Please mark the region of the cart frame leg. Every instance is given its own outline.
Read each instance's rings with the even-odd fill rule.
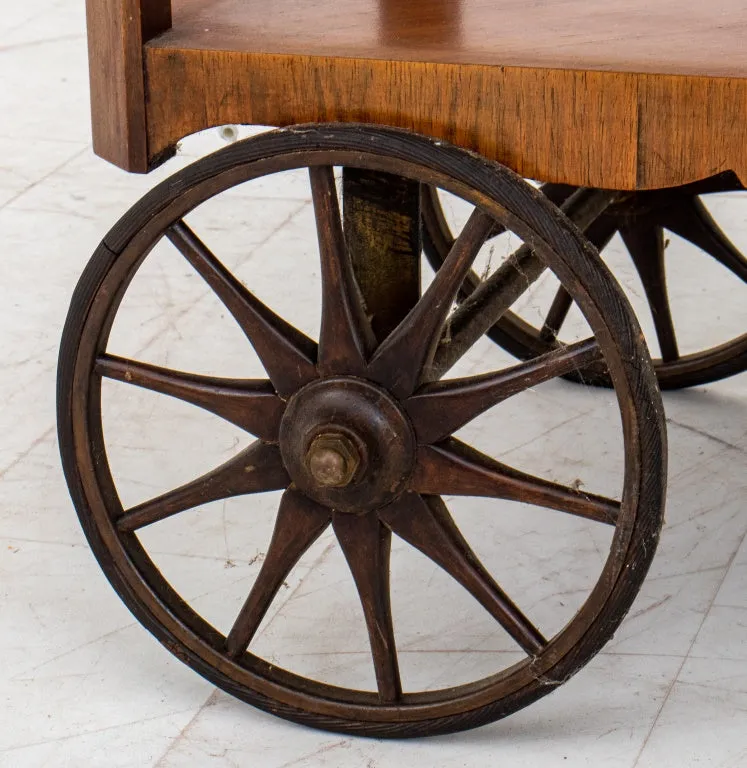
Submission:
[[[420,183],[392,174],[349,168],[343,170],[343,204],[344,232],[354,271],[370,317],[374,333],[380,342],[404,319],[420,297],[421,273],[421,242]]]

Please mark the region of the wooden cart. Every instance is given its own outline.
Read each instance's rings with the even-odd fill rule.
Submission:
[[[576,0],[542,4],[477,0],[87,0],[95,152],[129,172],[145,173],[171,157],[183,136],[225,123],[286,126],[225,148],[175,175],[140,200],[105,237],[75,291],[63,339],[59,373],[59,438],[67,480],[89,542],[111,583],[136,616],[174,654],[226,691],[283,717],[328,729],[384,736],[409,736],[461,730],[503,717],[554,689],[588,661],[614,633],[637,593],[654,553],[663,515],[667,445],[659,386],[681,387],[722,377],[747,368],[747,335],[693,355],[680,356],[666,294],[663,229],[679,233],[733,272],[737,292],[747,280],[747,261],[718,228],[698,197],[709,192],[741,189],[747,172],[747,11],[737,1],[597,4]],[[318,339],[310,339],[273,312],[227,269],[184,219],[192,210],[230,188],[270,174],[308,168],[321,257],[322,319]],[[610,551],[596,584],[567,626],[547,638],[485,569],[460,532],[442,498],[462,495],[523,501],[615,527]],[[456,439],[453,433],[489,408],[537,384],[559,376],[614,388],[626,452],[621,499],[586,493],[514,469]],[[169,240],[214,292],[245,333],[268,372],[265,380],[227,380],[168,370],[107,353],[109,331],[132,278],[156,243]],[[524,659],[473,683],[434,691],[402,691],[389,595],[389,556],[392,533],[419,549],[475,597],[523,652]],[[283,581],[302,555],[330,524],[348,562],[366,618],[378,691],[347,690],[280,669],[250,652],[252,639]],[[136,534],[141,528],[209,501],[285,488],[265,562],[230,632],[220,633],[179,596],[152,562]],[[125,510],[110,471],[101,421],[101,381],[107,377],[172,396],[223,417],[257,439],[203,478]],[[631,252],[654,316],[661,359],[652,362],[636,318],[598,253],[618,230]],[[486,332],[523,362],[466,379],[443,377]],[[548,269],[561,283],[543,326],[533,327],[508,309]],[[470,270],[483,243],[509,230],[524,244],[487,277]],[[466,224],[453,234],[442,212],[438,189],[472,205]],[[571,345],[559,341],[560,325],[575,302],[592,335]],[[421,293],[420,260],[424,251],[438,271]],[[522,177],[544,181],[541,192]]]

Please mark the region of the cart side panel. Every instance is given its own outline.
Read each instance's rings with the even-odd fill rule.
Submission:
[[[93,146],[96,154],[128,171],[145,173],[148,169],[148,159],[143,52],[144,43],[171,27],[171,0],[86,0],[92,119]]]
[[[641,75],[639,83],[639,136],[637,186],[643,189],[672,186],[709,177],[727,170],[735,171],[743,185],[747,185],[747,78],[718,78]]]
[[[358,122],[404,128],[455,143],[501,162],[524,176],[585,186],[634,189],[636,180],[637,110],[637,80],[634,74],[470,65],[190,49],[168,46],[168,35],[145,46],[147,78],[149,148],[153,159],[167,151],[185,136],[204,129],[230,123],[282,126],[310,122]]]

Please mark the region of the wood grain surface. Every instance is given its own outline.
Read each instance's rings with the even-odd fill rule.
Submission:
[[[94,151],[117,165],[129,170],[142,171],[147,170],[148,160],[146,133],[144,70],[142,49],[143,43],[171,26],[171,7],[168,0],[145,2],[141,8],[141,0],[86,0],[93,142]]]
[[[620,189],[648,189],[684,184],[729,169],[747,180],[747,7],[733,0],[709,3],[663,1],[652,10],[640,0],[626,0],[613,6],[570,0],[550,4],[464,0],[422,0],[405,4],[391,0],[323,0],[314,4],[299,0],[277,0],[270,5],[253,0],[173,0],[173,27],[144,44],[146,134],[147,154],[122,153],[122,134],[111,127],[118,121],[136,134],[138,82],[136,67],[110,75],[116,83],[126,80],[127,109],[95,108],[99,154],[129,170],[144,172],[169,155],[180,138],[200,130],[228,123],[280,126],[308,122],[360,122],[401,127],[453,142],[504,163],[522,175],[547,181]]]
[[[739,77],[747,77],[747,7],[742,0],[656,0],[620,0],[614,3],[584,0],[554,0],[550,2],[510,0],[314,0],[174,0],[174,29],[164,37],[163,45],[188,48],[399,60],[531,67]]]
[[[542,697],[569,678],[611,638],[632,603],[654,555],[662,522],[666,474],[666,435],[662,402],[642,334],[622,293],[585,238],[546,197],[505,168],[489,165],[471,153],[402,131],[348,126],[310,127],[301,131],[272,131],[200,159],[155,188],[132,208],[105,239],[80,280],[63,335],[58,389],[59,439],[66,477],[90,545],[116,591],[142,623],[182,661],[231,694],[276,715],[325,729],[378,737],[414,737],[462,730],[496,720]],[[463,278],[496,225],[511,230],[522,243],[531,243],[589,321],[590,338],[513,366],[428,385],[428,368],[435,352],[454,338],[445,324]],[[258,174],[282,173],[308,165],[319,246],[321,331],[318,345],[260,301],[209,248],[210,229],[191,232],[182,217]],[[518,469],[452,436],[496,404],[596,360],[604,360],[615,385],[625,463],[611,497],[550,481],[528,466]],[[107,340],[129,283],[164,232],[237,324],[261,359],[267,378],[242,382],[208,377],[108,355]],[[539,618],[523,591],[504,587],[479,556],[450,513],[451,497],[464,495],[542,507],[545,515],[570,515],[611,531],[609,551],[574,613],[559,631]],[[101,412],[102,377],[175,397],[190,407],[238,421],[237,401],[243,402],[247,446],[207,473],[131,508],[123,506],[110,470]],[[261,657],[251,641],[291,569],[330,524],[358,596],[368,632],[374,684],[360,689],[311,678]],[[499,659],[488,675],[451,687],[422,690],[416,681],[401,684],[390,592],[391,540],[419,551],[482,608],[519,654]],[[141,529],[202,506],[241,495],[250,520],[255,494],[281,490],[272,539],[235,621],[215,627],[175,591],[151,560]],[[386,202],[409,193],[395,176],[452,190],[476,207],[426,290],[387,293],[404,307],[374,306],[380,316],[405,318],[378,340],[368,322],[369,306],[351,276],[355,266],[342,236],[361,237],[351,250],[361,256],[368,243],[379,265],[387,255],[395,262],[377,273],[386,280],[410,247],[419,255],[418,233],[401,221],[399,251],[383,251],[377,230],[386,217]],[[344,179],[341,212],[333,168],[354,166],[360,172]],[[384,296],[369,274],[362,287],[372,304]],[[418,222],[417,200],[405,209]],[[314,631],[325,632],[323,616]]]

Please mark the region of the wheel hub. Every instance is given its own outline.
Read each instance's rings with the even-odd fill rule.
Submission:
[[[280,428],[280,448],[284,463],[295,485],[314,500],[340,511],[362,513],[378,508],[394,499],[404,488],[414,466],[416,442],[411,425],[397,402],[383,389],[369,382],[351,377],[336,377],[314,382],[303,388],[289,400]]]

